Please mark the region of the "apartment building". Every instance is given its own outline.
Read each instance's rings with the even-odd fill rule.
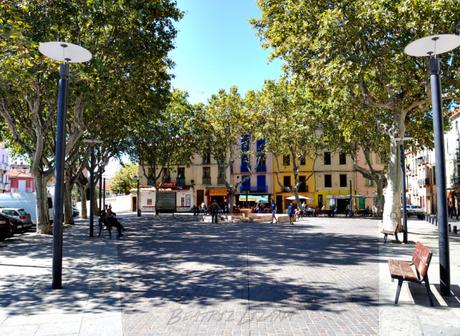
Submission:
[[[272,156],[265,153],[265,139],[252,140],[250,135],[244,135],[240,137],[240,142],[238,147],[235,151],[236,155],[231,170],[231,181],[234,191],[233,205],[237,205],[244,207],[255,202],[264,203],[270,203],[273,192],[272,163]]]
[[[273,158],[273,173],[271,177],[273,181],[274,191],[274,199],[276,200],[278,211],[285,212],[290,202],[287,198],[293,195],[295,184],[295,177],[292,156],[290,155],[286,155]],[[314,160],[308,157],[304,157],[297,161],[298,173],[298,182],[297,191],[299,195],[306,197],[306,204],[311,207],[315,206],[317,203],[316,190],[315,191],[316,183],[313,167],[314,167]]]
[[[215,200],[223,207],[227,206],[229,191],[226,185],[226,181],[230,181],[230,168],[220,165],[208,154],[195,154],[189,164],[179,165],[162,169],[162,171],[156,186],[152,178],[148,178],[148,167],[139,167],[139,173],[141,192],[141,211],[151,212],[155,211],[156,197],[156,192],[170,193],[175,193],[177,211],[189,211],[192,206],[199,206],[203,203],[209,205]]]
[[[350,156],[343,153],[339,153],[328,151],[324,151],[315,161],[314,169],[315,173],[316,199],[316,205],[321,208],[322,207],[330,208],[335,207],[339,213],[345,213],[350,199],[350,193],[356,196],[356,182],[357,176],[353,170],[353,162]]]

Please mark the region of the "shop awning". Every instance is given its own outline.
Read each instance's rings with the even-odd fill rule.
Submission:
[[[213,189],[208,189],[208,192],[209,196],[226,196],[228,195],[228,191],[227,188],[211,188]]]
[[[253,195],[247,194],[249,195],[241,194],[239,196],[239,201],[246,202],[244,201],[252,202],[269,203],[269,199],[268,195]]]

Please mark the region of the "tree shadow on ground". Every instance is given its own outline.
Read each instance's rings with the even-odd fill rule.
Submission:
[[[127,313],[143,312],[172,303],[192,304],[204,307],[217,307],[230,301],[245,308],[248,304],[254,308],[304,309],[340,312],[344,303],[372,307],[378,305],[378,241],[374,236],[321,232],[315,225],[303,224],[292,226],[248,223],[216,224],[197,222],[193,216],[158,217],[130,217],[123,219],[128,231],[121,241],[88,237],[87,222],[81,222],[65,230],[63,279],[64,289],[50,291],[51,275],[51,238],[38,236],[18,238],[0,248],[0,264],[18,264],[23,256],[33,263],[23,268],[29,271],[18,274],[8,272],[0,277],[0,304],[10,314],[33,314],[55,309],[70,313],[90,312],[95,313],[122,309]],[[1,270],[9,266],[0,265]]]

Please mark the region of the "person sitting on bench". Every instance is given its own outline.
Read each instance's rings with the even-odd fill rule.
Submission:
[[[116,214],[112,212],[112,209],[110,205],[108,206],[107,212],[103,211],[101,217],[101,221],[107,226],[112,227],[116,227],[118,232],[119,237],[123,237],[122,231],[125,231],[125,229],[121,223],[120,223],[116,217]]]

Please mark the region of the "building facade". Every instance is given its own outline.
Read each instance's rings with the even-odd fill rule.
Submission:
[[[265,139],[260,139],[253,141],[249,135],[244,135],[240,137],[239,147],[235,150],[236,158],[233,162],[231,172],[231,183],[233,191],[233,199],[232,206],[247,207],[255,203],[263,203],[267,204],[270,202],[273,192],[272,165],[272,156],[265,153]]]
[[[9,157],[7,149],[2,145],[4,144],[0,144],[0,192],[2,193],[7,192],[10,190],[9,171]]]
[[[10,192],[35,192],[35,181],[34,177],[31,172],[29,167],[24,165],[20,165],[12,164],[8,172],[10,184]]]
[[[345,213],[350,200],[350,193],[354,203],[356,200],[352,196],[356,195],[356,186],[357,174],[353,170],[353,162],[350,156],[343,153],[339,153],[328,151],[324,151],[315,161],[314,171],[315,169],[316,200],[318,208],[325,206],[327,208],[336,208],[338,213]]]
[[[271,175],[271,180],[273,181],[274,191],[274,199],[277,204],[278,211],[285,212],[290,202],[287,198],[293,195],[295,184],[295,178],[293,162],[291,155],[285,155],[283,156],[278,156],[273,158],[273,171]],[[306,197],[305,203],[311,207],[317,205],[317,199],[315,190],[316,184],[313,168],[314,166],[314,160],[308,157],[306,158],[300,158],[297,163],[298,171],[298,180],[297,191],[299,195]]]

